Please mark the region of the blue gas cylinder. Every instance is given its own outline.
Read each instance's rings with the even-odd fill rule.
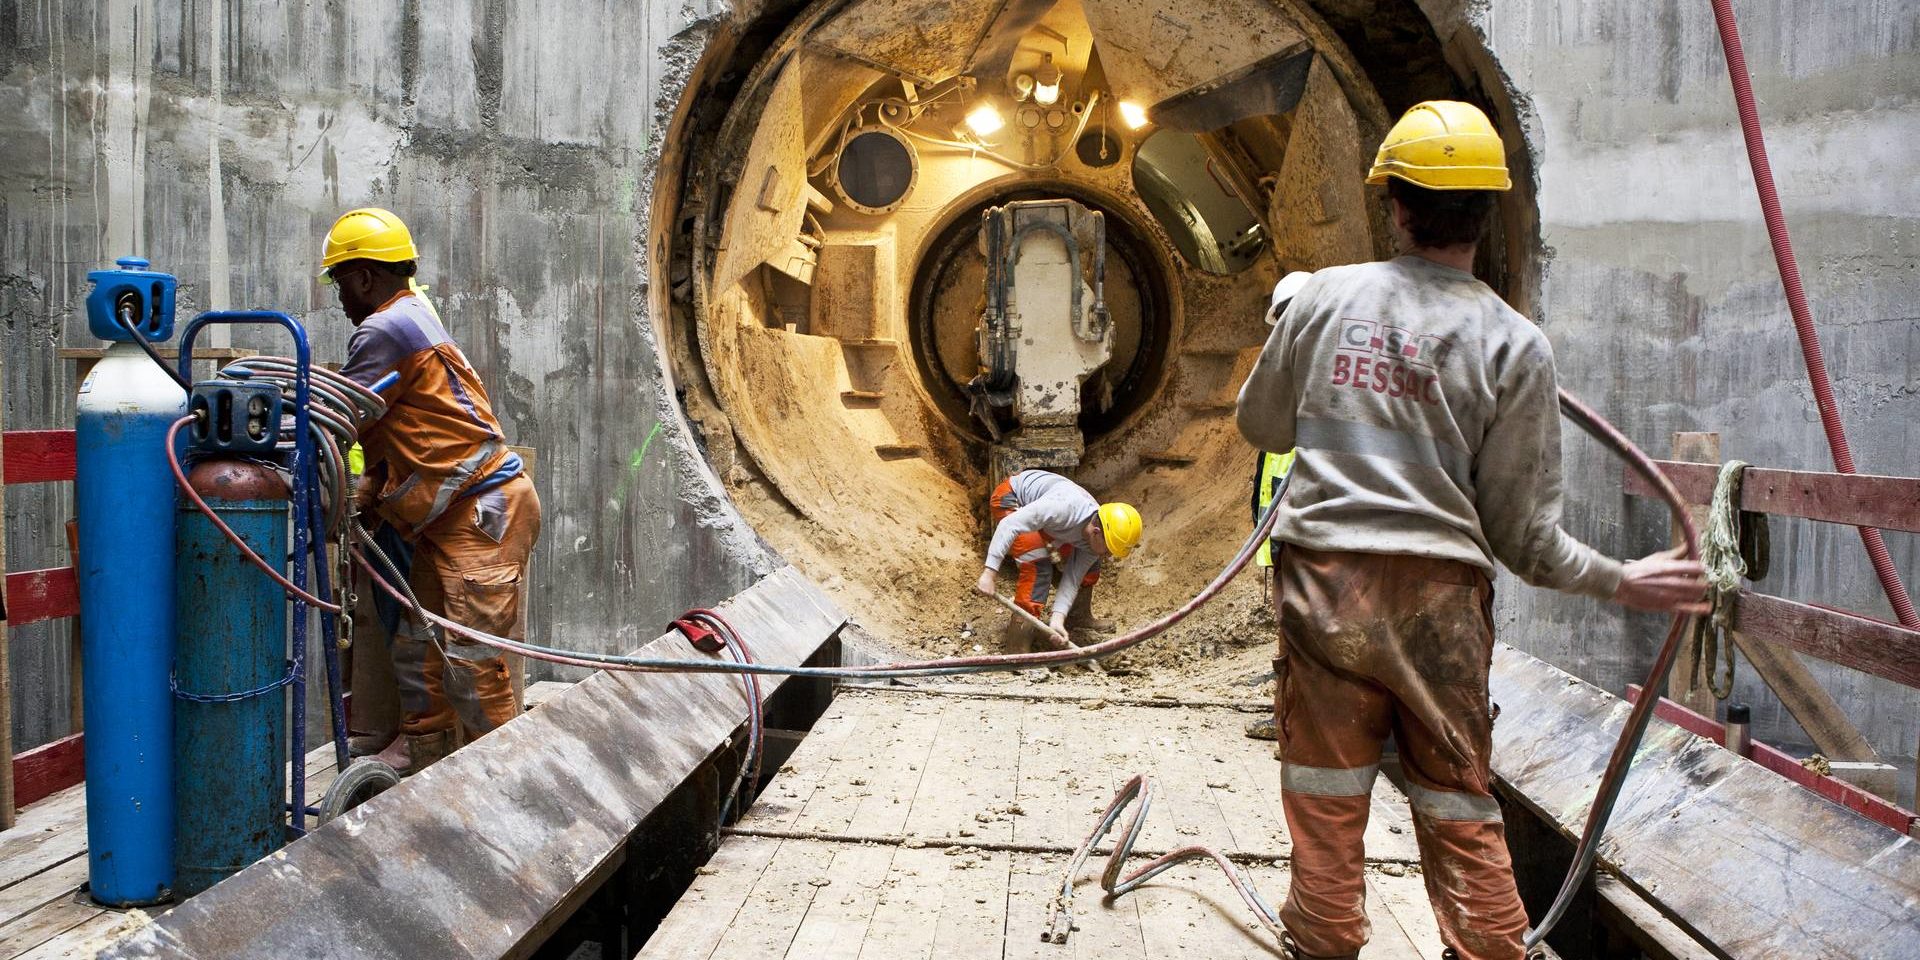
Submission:
[[[176,800],[175,891],[181,898],[194,895],[278,849],[286,841],[286,705],[288,600],[280,587],[249,563],[193,504],[181,502],[178,523],[178,635],[175,673],[179,690],[175,721]],[[189,475],[189,483],[212,510],[261,557],[281,561],[289,555],[289,502],[286,484],[270,466],[232,458],[198,462]]]
[[[134,343],[121,318],[132,321],[150,340],[165,341],[172,333],[175,278],[148,270],[145,260],[120,260],[121,269],[90,272],[94,290],[87,303],[91,330],[113,343],[81,384],[76,404],[76,469],[90,894],[110,907],[154,904],[170,898],[173,876],[173,700],[168,681],[174,653],[175,487],[164,444],[169,426],[186,412],[186,393]]]

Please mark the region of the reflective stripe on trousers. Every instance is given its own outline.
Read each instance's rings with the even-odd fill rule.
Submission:
[[[1491,735],[1487,680],[1492,647],[1491,586],[1484,573],[1465,564],[1416,557],[1318,552],[1284,544],[1276,561],[1276,616],[1281,632],[1281,657],[1275,660],[1284,808],[1293,842],[1293,878],[1280,919],[1303,953],[1336,958],[1357,953],[1371,936],[1365,908],[1364,835],[1384,742],[1390,734],[1398,745],[1429,895],[1443,939],[1464,960],[1520,960],[1526,917],[1514,883],[1490,769]]]

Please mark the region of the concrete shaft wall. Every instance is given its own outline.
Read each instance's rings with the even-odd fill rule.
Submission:
[[[56,348],[89,344],[79,314],[86,270],[132,251],[183,277],[184,313],[212,306],[280,306],[311,323],[320,357],[341,358],[347,324],[312,277],[319,235],[338,211],[375,202],[411,217],[448,324],[488,381],[513,442],[535,447],[547,527],[534,568],[533,636],[602,649],[635,645],[672,613],[731,592],[772,562],[722,502],[662,382],[647,311],[646,220],[660,139],[695,59],[729,10],[717,0],[308,3],[0,2],[0,314],[5,320],[5,422],[18,429],[70,423],[72,382]],[[1657,453],[1675,430],[1721,430],[1727,454],[1770,465],[1823,468],[1827,457],[1754,204],[1707,0],[1647,7],[1558,0],[1424,1],[1459,70],[1473,70],[1489,47],[1523,107],[1540,180],[1542,234],[1549,251],[1535,312],[1557,346],[1565,382]],[[1920,474],[1912,434],[1919,419],[1920,163],[1905,146],[1920,139],[1920,68],[1913,1],[1747,0],[1741,12],[1780,181],[1863,470]],[[1658,622],[1505,582],[1499,603],[1506,638],[1613,689],[1644,670]],[[1885,613],[1851,529],[1776,521],[1774,593]],[[1586,440],[1568,438],[1569,526],[1616,556],[1649,550],[1666,536],[1659,508],[1620,497],[1617,466]],[[28,745],[65,731],[64,656],[59,627],[16,631],[16,734]],[[1820,675],[1885,752],[1912,755],[1920,714],[1912,691],[1819,666]],[[56,489],[13,488],[6,502],[11,568],[60,564],[70,501]],[[1761,705],[1759,734],[1794,739],[1747,673],[1740,694]],[[1915,538],[1889,534],[1897,564],[1920,577]]]
[[[1493,0],[1477,24],[1519,98],[1530,107],[1543,239],[1548,252],[1536,315],[1553,342],[1563,384],[1598,408],[1650,452],[1666,457],[1674,431],[1717,431],[1725,458],[1779,467],[1828,471],[1831,463],[1756,199],[1710,3],[1614,4]],[[1920,169],[1920,6],[1909,0],[1832,4],[1808,0],[1737,0],[1736,7],[1777,182],[1860,471],[1920,476]],[[1499,608],[1507,639],[1613,691],[1643,676],[1663,619],[1533,590],[1506,577]],[[1757,590],[1892,618],[1853,528],[1775,518],[1772,572]],[[1619,496],[1620,467],[1597,444],[1571,433],[1565,442],[1569,528],[1618,557],[1665,542],[1664,507]],[[1884,755],[1912,758],[1920,731],[1920,695],[1898,685],[1809,660],[1817,676]],[[1755,736],[1804,743],[1803,734],[1743,662],[1735,697],[1755,704]],[[1920,578],[1920,537],[1888,532],[1889,548],[1909,584]]]
[[[532,636],[604,650],[636,648],[679,611],[730,595],[770,562],[713,496],[667,393],[644,315],[644,229],[657,142],[721,7],[710,3],[411,0],[390,3],[220,2],[5,2],[0,2],[0,310],[5,322],[5,423],[9,430],[71,426],[73,373],[56,348],[93,345],[82,316],[86,271],[135,252],[181,277],[181,320],[207,307],[278,307],[308,324],[319,360],[343,360],[349,327],[331,291],[314,283],[320,238],[338,212],[361,205],[386,205],[407,216],[423,251],[423,275],[452,333],[484,377],[511,443],[533,447],[546,524],[533,567]],[[12,632],[16,742],[24,747],[66,732],[65,626],[41,624]],[[9,567],[62,566],[71,498],[58,486],[10,488],[5,505]],[[282,341],[240,333],[234,343],[284,353]]]

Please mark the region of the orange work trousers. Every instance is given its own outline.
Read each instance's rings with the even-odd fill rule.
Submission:
[[[1281,745],[1283,807],[1293,842],[1291,887],[1280,918],[1300,951],[1313,957],[1353,957],[1371,936],[1365,908],[1363,834],[1385,738],[1394,736],[1406,777],[1428,895],[1445,942],[1464,960],[1521,960],[1527,918],[1516,888],[1498,804],[1491,791],[1491,729],[1488,680],[1493,640],[1490,581],[1480,568],[1454,561],[1407,556],[1315,551],[1285,544],[1276,565],[1276,612],[1281,638],[1276,721]]]
[[[1016,564],[1017,576],[1014,600],[1018,606],[1042,620],[1048,619],[1048,598],[1053,588],[1054,573],[1053,554],[1057,549],[1063,565],[1075,550],[1070,544],[1058,544],[1043,533],[1032,531],[1016,536],[1009,551]],[[1021,506],[1012,491],[1009,478],[1000,482],[990,496],[990,520],[995,526]],[[1081,588],[1092,587],[1099,579],[1100,568],[1097,563],[1082,579]]]
[[[530,479],[520,475],[497,488],[460,500],[423,532],[415,543],[409,584],[425,609],[480,631],[520,641],[525,636],[523,602],[526,564],[541,527],[541,504]],[[521,712],[507,663],[501,655],[449,631],[442,632],[449,644],[444,657],[409,618],[405,616],[394,636],[394,666],[401,702],[401,732],[414,737],[452,729],[457,718],[473,738],[489,732]]]

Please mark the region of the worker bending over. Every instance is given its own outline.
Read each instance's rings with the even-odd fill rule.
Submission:
[[[1406,775],[1429,896],[1450,953],[1468,960],[1520,960],[1527,918],[1516,889],[1490,773],[1491,572],[1497,559],[1528,583],[1657,611],[1699,611],[1705,587],[1700,565],[1664,554],[1620,565],[1563,531],[1556,373],[1547,337],[1469,272],[1497,192],[1510,189],[1503,144],[1483,112],[1467,103],[1439,101],[1416,105],[1389,131],[1366,182],[1387,185],[1395,238],[1404,255],[1392,260],[1319,270],[1276,324],[1238,400],[1241,434],[1262,450],[1299,450],[1275,532],[1283,807],[1294,843],[1290,892],[1280,915],[1296,957],[1355,957],[1370,935],[1364,904],[1364,830],[1384,739],[1393,734]]]
[[[994,594],[999,570],[1009,555],[1017,562],[1018,576],[1015,603],[1033,616],[1046,618],[1054,632],[1064,637],[1068,627],[1091,623],[1091,588],[1099,577],[1101,560],[1106,557],[1125,558],[1137,545],[1143,528],[1140,516],[1133,506],[1123,503],[1100,504],[1088,491],[1062,476],[1032,468],[1013,474],[997,485],[990,498],[990,514],[995,527],[977,589],[988,596]],[[1059,557],[1059,586],[1053,587],[1055,552]],[[1069,615],[1077,606],[1084,620],[1069,624]],[[1046,611],[1049,592],[1053,594],[1050,618]]]
[[[390,211],[370,208],[347,212],[326,236],[322,280],[336,287],[344,312],[355,325],[343,374],[368,387],[395,371],[399,381],[384,393],[386,413],[360,429],[368,467],[356,495],[361,509],[374,511],[414,547],[409,583],[426,610],[483,632],[523,640],[521,601],[526,562],[542,525],[540,501],[519,457],[509,450],[483,384],[413,279],[418,255],[407,227]],[[502,652],[449,631],[444,655],[432,645],[428,627],[408,617],[392,637],[395,673],[401,696],[401,735],[379,757],[403,772],[415,772],[450,752],[456,717],[475,738],[507,722],[521,711]]]

